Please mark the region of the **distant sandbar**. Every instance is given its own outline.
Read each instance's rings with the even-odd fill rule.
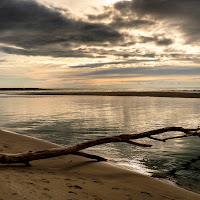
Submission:
[[[137,96],[146,97],[144,96],[153,97],[167,97],[186,98],[200,98],[200,92],[184,91],[179,92],[175,91],[110,91],[102,92],[104,91],[73,91],[67,92],[69,91],[55,90],[50,90],[48,91],[37,91],[24,93],[22,94],[29,95],[84,95],[103,96]]]

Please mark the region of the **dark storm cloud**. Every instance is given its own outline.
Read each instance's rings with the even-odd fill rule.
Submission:
[[[114,27],[121,28],[140,28],[142,29],[154,26],[159,26],[159,22],[164,22],[162,26],[166,28],[167,27],[171,29],[176,29],[183,32],[185,39],[186,43],[196,43],[200,42],[200,28],[199,24],[200,14],[200,0],[133,0],[131,1],[120,1],[115,3],[113,7],[105,7],[104,14],[90,16],[90,19],[101,19],[105,20],[107,19],[112,20],[110,24]],[[171,41],[161,41],[157,44],[163,45]]]
[[[27,55],[33,53],[34,55],[34,50],[46,50],[46,54],[48,54],[48,48],[52,45],[56,45],[63,49],[69,46],[74,44],[78,45],[83,44],[93,44],[97,45],[105,42],[114,43],[122,39],[122,35],[110,27],[102,24],[84,22],[80,20],[76,20],[69,17],[60,13],[63,11],[57,8],[49,7],[40,4],[34,0],[0,0],[0,42],[6,44],[13,45],[24,48],[24,51],[15,49],[11,50]],[[52,50],[49,55],[53,56]]]
[[[114,7],[104,7],[104,12],[100,14],[88,15],[88,19],[90,20],[101,21],[109,20],[112,21],[108,24],[112,27],[120,29],[123,28],[143,28],[145,27],[154,25],[155,23],[154,21],[145,19],[139,19],[135,18],[131,9],[131,2],[125,1],[121,1],[114,4]]]
[[[157,24],[155,23],[157,23],[156,19],[150,18],[151,17],[141,16],[139,15],[134,11],[133,2],[129,1],[120,1],[116,3],[115,3],[113,7],[104,7],[104,12],[100,14],[93,15],[89,15],[88,18],[90,20],[101,21],[101,22],[105,21],[109,21],[109,26],[119,30],[122,29],[138,29],[142,30],[147,31],[147,29],[151,32]],[[156,36],[156,34],[153,35],[155,36],[141,36],[141,37],[130,35],[129,36],[127,32],[127,35],[126,35],[128,39],[135,43],[142,43],[153,42],[156,44],[154,45],[163,46],[167,46],[172,44],[173,43],[172,39],[171,39],[166,36]]]
[[[187,18],[190,17],[194,17],[199,16],[199,7],[200,3],[199,0],[153,0],[132,0],[132,9],[133,9],[139,13],[144,15],[148,14],[152,14],[158,16],[166,18],[166,17],[171,18],[176,17],[181,19],[185,17]]]
[[[200,28],[199,24],[200,14],[200,1],[198,0],[132,0],[132,10],[137,13],[140,17],[149,15],[150,16],[154,17],[157,21],[162,20],[168,20],[171,22],[171,26],[179,26],[184,33],[186,34],[187,38],[186,38],[188,42],[200,42]]]

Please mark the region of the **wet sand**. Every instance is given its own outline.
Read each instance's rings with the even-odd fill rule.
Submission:
[[[78,156],[70,155],[36,161],[31,162],[32,167],[28,167],[22,164],[18,164],[8,165],[0,164],[0,200],[39,200],[55,199],[64,200],[80,200],[84,199],[95,200],[177,200],[200,200],[200,195],[166,183],[156,179],[131,171],[119,168],[104,162],[98,162]],[[58,147],[58,145],[29,137],[11,133],[10,132],[0,131],[0,153],[17,153],[27,151],[42,150],[50,148]]]

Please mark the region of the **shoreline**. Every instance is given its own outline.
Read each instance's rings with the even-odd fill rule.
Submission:
[[[10,133],[14,135],[17,135],[26,137],[40,142],[44,142],[49,144],[52,145],[57,148],[58,147],[65,147],[62,145],[58,144],[45,140],[31,136],[27,135],[25,135],[15,132],[7,130],[5,130],[0,128],[0,132],[2,131],[8,133]],[[105,163],[111,165],[111,166],[126,170],[137,173],[141,174],[145,176],[152,177],[149,175],[145,174],[141,172],[140,172],[132,167],[127,165],[128,166],[124,165],[120,165],[112,162],[109,162],[109,160],[103,163]],[[183,187],[178,186],[175,182],[172,181],[167,179],[154,177],[156,179],[173,186],[179,187],[186,190],[196,193],[196,192]]]
[[[105,162],[98,162],[78,156],[72,155],[58,157],[43,160],[31,161],[32,167],[27,167],[21,164],[17,165],[6,165],[0,164],[0,174],[1,172],[0,185],[1,189],[0,194],[3,199],[9,199],[13,200],[24,199],[74,199],[120,199],[137,199],[141,200],[154,199],[152,200],[167,199],[196,200],[200,198],[199,194],[177,187],[151,177],[118,167]],[[44,141],[43,140],[11,132],[0,130],[0,151],[3,153],[18,153],[31,150],[41,150],[61,146],[56,144]]]
[[[45,90],[47,91],[35,91],[19,93],[17,94],[24,95],[84,95],[103,96],[130,96],[149,97],[167,97],[186,98],[200,98],[200,92],[184,91],[179,92],[175,91],[104,91],[106,92],[100,91],[58,91],[60,90],[54,91],[49,91]]]

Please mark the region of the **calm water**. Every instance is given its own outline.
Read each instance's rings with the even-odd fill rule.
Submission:
[[[136,133],[169,126],[181,126],[185,128],[196,128],[200,125],[199,121],[200,117],[200,100],[198,99],[143,97],[126,97],[92,96],[61,96],[57,95],[51,96],[44,96],[36,95],[32,96],[18,95],[6,95],[8,94],[0,94],[0,128],[40,138],[60,144],[66,145],[75,144],[89,139],[126,133]],[[86,151],[108,158],[110,162],[129,168],[136,170],[149,175],[158,173],[165,178],[175,182],[181,186],[192,190],[198,192],[200,191],[200,160],[190,163],[191,160],[199,158],[200,154],[199,148],[200,140],[197,136],[188,138],[178,139],[164,143],[143,139],[142,142],[153,144],[153,148],[142,148],[122,143],[118,144],[110,144],[93,147]]]

